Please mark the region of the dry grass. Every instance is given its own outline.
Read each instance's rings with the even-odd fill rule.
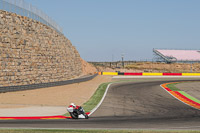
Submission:
[[[191,72],[191,67],[192,65],[192,72],[200,72],[200,63],[195,63],[191,65],[191,64],[181,63],[176,63],[168,64],[164,63],[150,62],[139,62],[135,63],[125,66],[126,69],[134,71],[149,72],[175,72],[179,73],[183,72],[184,73]]]

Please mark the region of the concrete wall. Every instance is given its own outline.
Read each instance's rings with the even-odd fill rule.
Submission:
[[[53,82],[62,81],[74,78],[82,74],[82,70],[80,56],[77,50],[73,47],[71,43],[65,36],[58,33],[54,30],[47,26],[41,23],[34,20],[11,13],[4,11],[0,11],[0,87],[9,86],[13,86],[35,84]]]

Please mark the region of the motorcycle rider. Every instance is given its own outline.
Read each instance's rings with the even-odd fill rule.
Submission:
[[[85,113],[82,107],[80,106],[78,106],[73,103],[71,103],[68,107],[67,109],[70,114],[72,117],[72,118],[77,119],[82,117],[83,118],[88,119],[88,115],[86,114]]]
[[[80,106],[77,106],[73,103],[71,103],[68,108],[78,109]]]

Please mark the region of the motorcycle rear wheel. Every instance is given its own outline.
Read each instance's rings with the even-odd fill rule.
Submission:
[[[70,113],[71,117],[74,119],[78,119],[78,114],[76,113],[72,113],[74,112]]]

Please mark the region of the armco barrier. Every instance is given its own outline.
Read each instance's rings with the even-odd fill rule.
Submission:
[[[28,85],[14,86],[0,87],[0,93],[11,92],[17,91],[30,90],[42,88],[52,87],[56,86],[60,86],[70,84],[83,82],[88,81],[92,79],[98,75],[96,73],[95,75],[82,77],[75,79],[63,81],[53,82],[48,83],[32,84]]]
[[[122,75],[137,76],[200,76],[200,73],[128,73],[124,72],[126,73],[122,72],[100,72],[97,74],[102,75],[110,75],[114,76],[118,75]]]

